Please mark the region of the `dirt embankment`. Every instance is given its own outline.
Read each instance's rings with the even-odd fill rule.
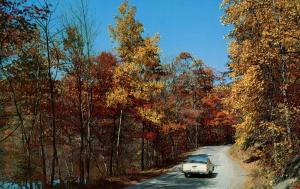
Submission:
[[[259,157],[255,156],[250,152],[247,152],[240,149],[236,146],[232,146],[230,150],[230,152],[231,158],[238,162],[247,172],[248,177],[244,185],[243,186],[244,189],[253,189],[257,188],[270,189],[300,189],[300,184],[299,180],[295,179],[288,179],[283,182],[276,185],[275,186],[274,176],[273,172],[269,171],[266,167],[266,166],[262,164]]]

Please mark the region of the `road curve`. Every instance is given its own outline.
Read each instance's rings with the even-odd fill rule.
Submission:
[[[224,145],[222,146],[210,146],[202,147],[191,154],[203,153],[211,155],[210,158],[215,165],[215,170],[213,176],[210,178],[203,176],[199,177],[185,178],[184,174],[180,170],[180,165],[173,167],[171,172],[152,179],[144,180],[146,181],[133,185],[129,186],[123,189],[241,189],[246,176],[246,172],[235,162],[228,156],[228,152],[231,146],[227,145]]]

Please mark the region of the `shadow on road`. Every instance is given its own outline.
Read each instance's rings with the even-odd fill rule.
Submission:
[[[200,174],[196,175],[198,174],[194,175],[191,175],[190,178],[206,178],[210,179],[215,178],[217,177],[218,173],[212,173],[212,175],[202,175],[204,174],[200,175],[202,174],[198,175]]]
[[[215,178],[217,175],[217,173],[214,173],[209,179],[206,175],[206,177],[204,176],[185,178],[183,173],[173,172],[174,173],[169,173],[165,175],[149,180],[139,184],[128,187],[127,189],[162,189],[166,188],[171,189],[180,189],[184,188],[188,189],[193,188],[213,188],[215,187],[215,183],[210,178]]]

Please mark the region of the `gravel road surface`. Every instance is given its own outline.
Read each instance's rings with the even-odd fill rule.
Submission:
[[[212,177],[202,176],[193,177],[189,178],[185,178],[184,174],[180,170],[181,165],[177,165],[173,167],[171,172],[165,174],[158,177],[146,180],[143,182],[124,188],[125,189],[238,189],[242,188],[243,183],[246,177],[246,172],[235,162],[228,155],[230,147],[229,145],[224,145],[220,146],[210,146],[202,147],[191,154],[209,154],[212,162],[214,163],[215,167],[214,173]]]

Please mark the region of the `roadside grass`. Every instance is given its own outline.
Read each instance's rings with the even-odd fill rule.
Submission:
[[[272,189],[272,179],[273,173],[267,170],[260,160],[258,160],[250,162],[246,161],[248,160],[252,157],[251,155],[251,151],[249,152],[244,151],[240,149],[237,145],[233,145],[230,150],[229,152],[230,156],[242,166],[246,171],[248,176],[246,181],[243,186],[243,189]]]
[[[174,166],[179,164],[190,155],[190,153],[194,151],[195,150],[190,150],[192,151],[182,153],[180,154],[174,159],[165,161],[169,163],[165,163],[157,167],[150,168],[144,171],[137,171],[130,173],[125,174],[127,175],[119,175],[95,180],[91,180],[91,184],[88,184],[83,186],[76,183],[70,183],[67,185],[61,185],[54,187],[47,187],[48,189],[52,188],[61,189],[69,188],[67,189],[119,189],[145,181],[145,180],[157,177],[173,170]]]
[[[127,186],[128,186],[141,182],[145,180],[159,176],[169,171],[169,168],[155,168],[144,171],[141,171],[134,173],[121,176],[112,177],[107,179],[106,178],[106,182],[117,183],[121,186],[120,188]],[[115,189],[117,187],[116,185]]]
[[[179,154],[175,159],[167,161],[167,165],[166,163],[162,165],[159,167],[154,167],[150,169],[143,171],[138,171],[138,172],[125,175],[121,176],[117,176],[101,180],[94,186],[86,187],[89,189],[103,188],[108,189],[120,189],[124,187],[136,184],[152,178],[157,177],[171,171],[175,165],[177,165],[184,161],[183,160],[187,158],[187,156],[191,154],[195,149]]]
[[[163,168],[159,169],[152,169],[145,171],[140,171],[135,173],[124,175],[110,177],[96,180],[92,181],[92,183],[83,186],[75,183],[72,183],[68,185],[62,185],[54,187],[49,187],[49,189],[51,188],[62,189],[68,188],[69,189],[120,189],[143,181],[147,179],[159,176],[169,171],[169,169]]]
[[[98,180],[93,184],[85,186],[84,189],[119,189],[142,182],[145,180],[157,177],[171,171],[174,166],[182,162],[190,152],[186,152],[181,154],[176,158],[176,159],[168,161],[168,163],[160,166],[161,167],[156,167],[143,171],[138,171],[133,173],[129,173],[125,175],[115,176],[103,179]],[[70,187],[73,189],[81,189],[84,187],[79,187],[74,186],[76,187]]]

